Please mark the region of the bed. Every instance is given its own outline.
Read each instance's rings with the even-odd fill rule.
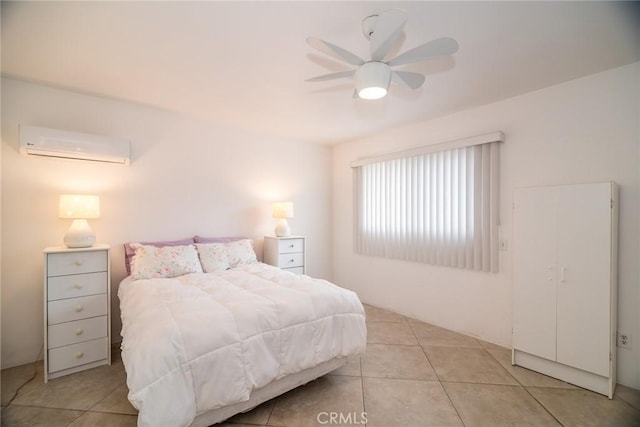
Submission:
[[[231,262],[211,268],[211,259],[203,246],[187,245],[178,247],[196,251],[199,266],[194,265],[182,274],[136,274],[135,256],[132,260],[132,274],[122,281],[118,290],[122,321],[122,358],[127,374],[130,401],[139,411],[138,426],[204,426],[217,423],[325,374],[343,365],[349,356],[364,353],[366,345],[365,312],[356,294],[326,281],[288,272],[256,261],[254,253],[243,260],[226,255]],[[170,257],[154,266],[156,273],[167,267],[161,264],[172,263],[175,271],[175,257]],[[143,265],[143,257],[138,257],[138,266]]]

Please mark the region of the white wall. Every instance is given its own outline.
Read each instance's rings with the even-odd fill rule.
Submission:
[[[120,319],[116,292],[118,283],[125,276],[122,244],[127,241],[178,239],[198,234],[206,236],[241,235],[256,239],[256,251],[261,258],[263,235],[272,235],[276,222],[271,216],[271,201],[293,200],[296,217],[290,221],[293,233],[307,236],[308,274],[330,279],[331,151],[328,147],[283,140],[242,130],[195,120],[143,106],[61,90],[10,79],[2,79],[2,86],[2,346],[2,368],[33,361],[43,341],[43,248],[62,244],[62,237],[71,222],[57,218],[58,194],[76,192],[100,195],[102,218],[90,221],[99,242],[112,244],[113,340],[119,341]],[[18,124],[26,124],[128,138],[132,141],[133,160],[130,166],[27,156],[18,153]]]
[[[620,185],[619,300],[618,329],[633,335],[635,348],[618,350],[618,378],[620,383],[640,389],[640,301],[639,266],[640,173],[639,164],[640,64],[636,63],[502,101],[433,120],[416,123],[336,146],[333,155],[333,280],[338,284],[357,291],[363,301],[505,346],[510,346],[512,316],[511,251],[500,252],[500,272],[496,274],[473,272],[356,255],[353,251],[353,197],[351,161],[359,158],[473,136],[497,130],[505,131],[507,141],[501,148],[501,234],[511,244],[512,196],[514,187],[604,181],[615,181]]]

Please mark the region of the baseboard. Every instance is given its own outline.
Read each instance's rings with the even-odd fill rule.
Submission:
[[[513,364],[524,367],[567,382],[575,385],[604,395],[612,399],[615,389],[616,382],[610,378],[599,375],[543,358],[519,350],[513,349]]]

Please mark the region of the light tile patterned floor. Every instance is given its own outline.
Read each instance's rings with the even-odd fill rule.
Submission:
[[[330,374],[272,400],[247,413],[239,415],[222,424],[229,427],[252,426],[276,426],[289,427],[353,425],[372,427],[473,426],[604,426],[609,427],[640,426],[640,392],[620,385],[613,400],[523,368],[511,366],[510,350],[371,306],[366,306],[368,326],[367,356],[351,358],[348,364]],[[2,371],[2,426],[136,426],[136,410],[128,403],[124,367],[115,351],[113,366],[97,368],[43,383],[42,363],[38,364],[36,378],[24,386],[8,407],[7,403],[18,386],[33,375],[34,365],[27,365]]]

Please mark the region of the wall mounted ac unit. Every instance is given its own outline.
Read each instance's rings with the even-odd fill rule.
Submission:
[[[123,164],[130,165],[131,150],[129,141],[117,138],[52,129],[25,125],[19,125],[20,152],[30,155],[76,159]]]

